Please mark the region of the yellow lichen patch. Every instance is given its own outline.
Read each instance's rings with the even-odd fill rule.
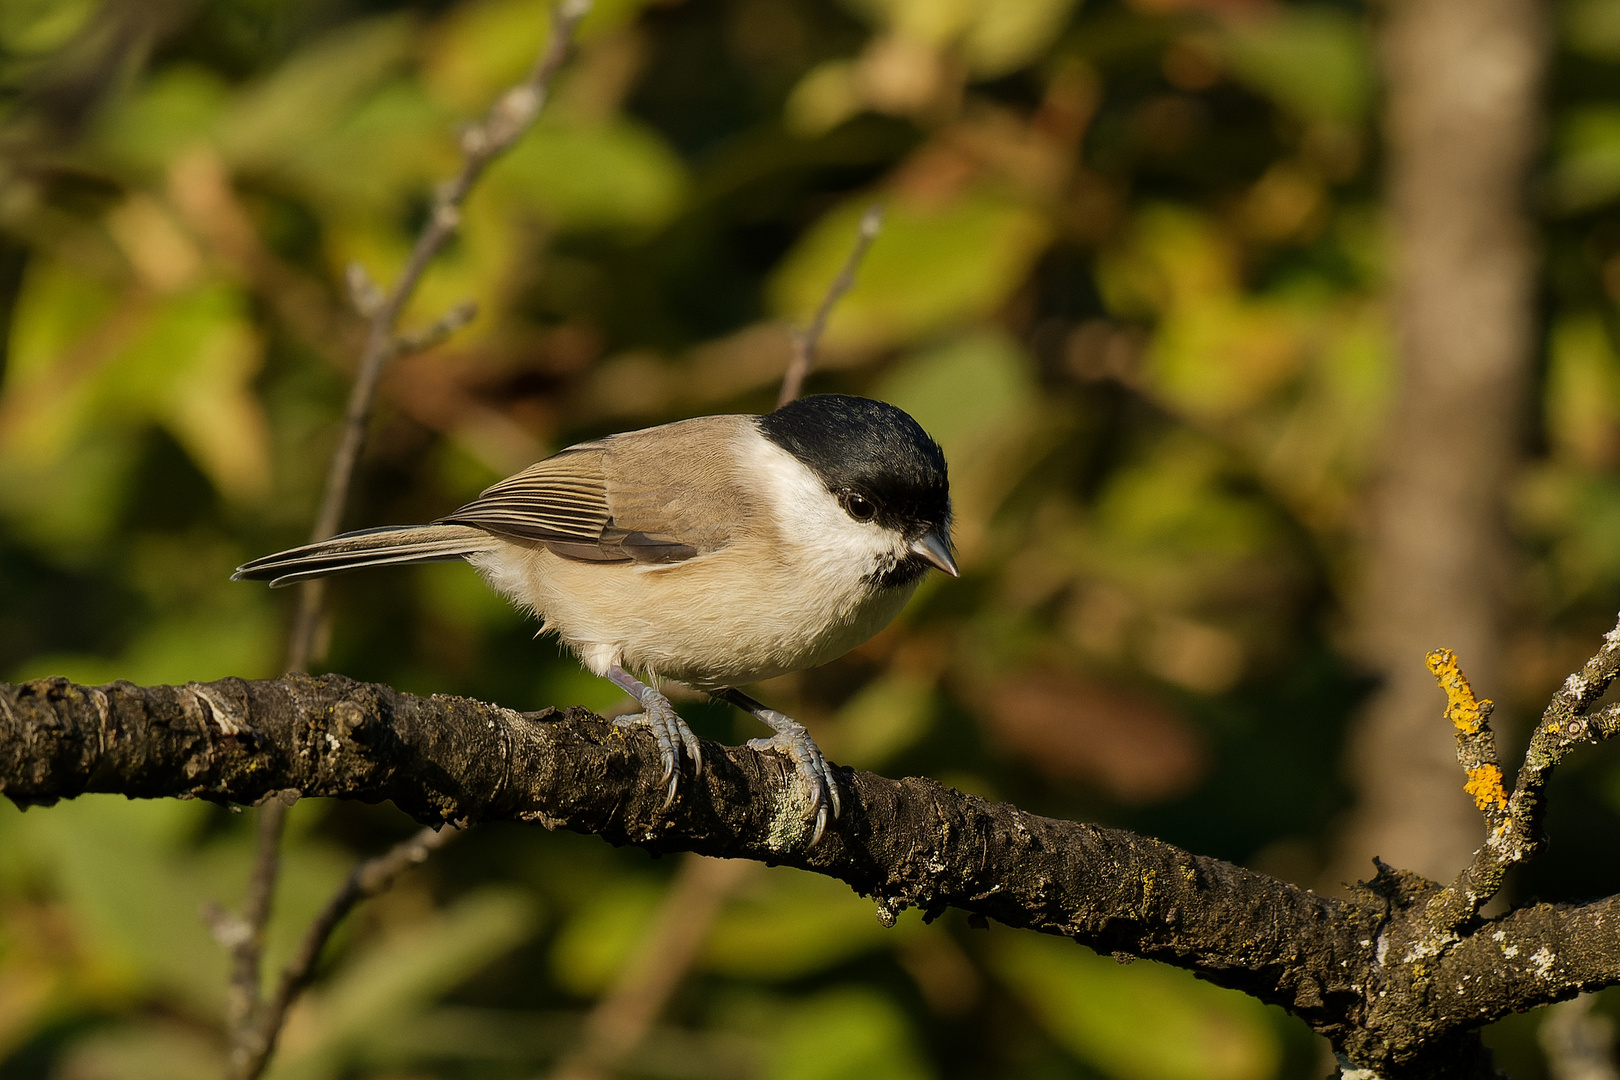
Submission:
[[[1490,699],[1477,699],[1453,652],[1448,649],[1440,649],[1427,654],[1426,663],[1447,696],[1446,716],[1461,733],[1474,734],[1480,729],[1483,710],[1492,706]]]
[[[1488,764],[1467,770],[1468,782],[1465,786],[1465,792],[1473,796],[1478,809],[1485,810],[1494,802],[1499,810],[1507,807],[1508,800],[1503,783],[1503,773],[1497,765]]]

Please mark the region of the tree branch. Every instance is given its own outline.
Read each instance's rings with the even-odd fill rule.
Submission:
[[[427,828],[379,856],[359,862],[351,871],[343,886],[333,895],[305,932],[297,952],[282,973],[275,993],[254,1019],[253,1047],[262,1068],[274,1050],[288,1008],[314,977],[315,968],[331,934],[353,908],[362,901],[384,893],[405,871],[425,861],[429,855],[459,834],[460,830],[450,824]]]
[[[856,273],[868,250],[880,231],[883,221],[881,206],[874,204],[861,217],[855,242],[841,269],[829,286],[807,327],[802,331],[795,330],[793,334],[793,352],[779,394],[777,406],[782,406],[796,399],[802,391],[803,384],[814,364],[815,354],[832,312],[843,295],[852,287]]]
[[[1447,714],[1457,729],[1458,757],[1468,776],[1467,789],[1486,818],[1487,838],[1452,884],[1431,898],[1428,914],[1438,940],[1478,916],[1478,912],[1500,890],[1508,869],[1533,859],[1544,846],[1545,789],[1554,769],[1573,747],[1606,739],[1620,730],[1620,717],[1612,707],[1589,716],[1588,711],[1620,673],[1620,627],[1618,623],[1580,672],[1572,675],[1553,697],[1532,735],[1511,796],[1506,794],[1490,724],[1491,701],[1477,701],[1449,649],[1430,654],[1429,663],[1449,696]]]
[[[463,303],[415,338],[396,336],[396,326],[428,266],[460,226],[462,205],[488,166],[506,151],[539,115],[549,95],[551,82],[569,52],[577,24],[589,10],[590,0],[566,0],[554,10],[547,45],[524,81],[501,95],[482,122],[468,127],[461,135],[462,167],[455,177],[438,187],[431,211],[393,288],[384,294],[358,266],[349,268],[348,283],[356,306],[369,321],[365,346],[346,407],[342,435],[331,460],[320,504],[310,541],[327,539],[339,530],[384,367],[389,360],[435,342],[469,320],[475,310]],[[307,668],[322,609],[324,582],[318,578],[301,586],[286,668],[293,671]]]
[[[930,919],[952,906],[1016,927],[1070,937],[1101,952],[1156,959],[1283,1007],[1306,1021],[1358,1064],[1385,1077],[1486,1075],[1475,1029],[1497,1017],[1620,981],[1620,897],[1578,907],[1541,905],[1483,922],[1438,954],[1426,948],[1434,883],[1383,867],[1352,902],[1324,897],[1270,877],[1127,832],[1041,817],[914,778],[898,780],[842,769],[846,812],[812,848],[807,824],[783,797],[787,779],[779,756],[707,743],[704,775],[689,779],[668,812],[652,735],[611,725],[582,709],[521,714],[479,701],[443,696],[422,698],[335,675],[259,681],[228,680],[182,687],[80,686],[58,679],[0,688],[0,790],[20,805],[41,805],[93,791],[250,804],[290,790],[303,795],[391,801],[424,824],[514,820],[598,835],[614,844],[790,865],[835,877],[877,900],[881,919],[916,906]]]
[[[418,333],[402,335],[395,329],[429,264],[459,227],[463,203],[482,174],[535,120],[547,100],[552,80],[568,54],[577,25],[590,8],[590,0],[564,0],[554,11],[546,46],[523,82],[503,93],[482,121],[461,133],[462,167],[456,176],[436,190],[433,207],[396,282],[386,294],[357,263],[348,268],[347,283],[354,306],[368,321],[366,343],[345,409],[342,432],[331,459],[310,540],[323,540],[338,532],[358,465],[383,369],[389,360],[437,345],[475,317],[476,305],[460,303]],[[431,848],[418,838],[357,866],[348,884],[311,928],[299,960],[282,975],[276,997],[261,1002],[261,957],[279,865],[279,849],[290,801],[269,801],[258,816],[256,855],[241,920],[227,920],[217,911],[209,916],[232,958],[226,1014],[230,1041],[230,1076],[235,1080],[254,1080],[266,1067],[288,1004],[305,985],[327,937],[354,903],[381,890],[396,875],[383,874],[378,867],[401,866]],[[289,636],[286,670],[304,671],[313,657],[324,604],[325,582],[317,578],[301,586]],[[369,872],[378,883],[370,892],[357,886],[358,877]]]
[[[730,894],[747,879],[747,864],[690,854],[683,862],[659,906],[651,925],[618,980],[587,1014],[580,1045],[562,1059],[551,1074],[551,1080],[605,1080],[637,1049],[678,987]],[[835,306],[852,285],[859,266],[882,226],[881,208],[875,204],[863,214],[852,249],[828,287],[806,330],[793,332],[793,353],[784,375],[777,403],[778,409],[797,398],[813,364],[818,343]]]

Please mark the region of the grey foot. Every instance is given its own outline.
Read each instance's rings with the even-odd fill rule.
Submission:
[[[754,750],[772,751],[786,756],[794,765],[796,785],[807,809],[804,815],[806,821],[814,820],[814,829],[810,842],[811,847],[821,839],[830,820],[841,814],[840,792],[831,768],[803,725],[734,688],[720,688],[710,691],[711,696],[728,702],[748,712],[777,732],[773,737],[750,740],[747,745]]]
[[[769,721],[778,732],[770,737],[750,740],[747,745],[752,749],[775,752],[784,755],[793,763],[798,787],[806,802],[805,820],[815,819],[814,829],[810,842],[811,847],[820,840],[831,817],[836,818],[841,812],[840,794],[832,770],[804,726],[778,712]]]
[[[644,709],[642,713],[614,718],[613,723],[618,726],[644,725],[652,731],[658,746],[667,792],[663,809],[667,810],[674,802],[679,784],[679,748],[684,747],[686,754],[692,762],[695,776],[702,773],[702,757],[699,741],[666,697],[651,688],[642,686],[637,696]]]

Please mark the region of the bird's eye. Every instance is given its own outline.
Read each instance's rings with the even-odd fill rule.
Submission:
[[[847,513],[854,519],[861,522],[871,521],[876,516],[877,508],[870,500],[855,492],[844,492],[842,503]]]

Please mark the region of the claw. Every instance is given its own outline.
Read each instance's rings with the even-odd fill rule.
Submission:
[[[700,741],[683,722],[680,726],[680,733],[685,750],[693,765],[694,776],[701,776],[704,768]]]
[[[663,767],[662,779],[668,789],[663,809],[668,810],[675,802],[680,783],[679,749],[683,748],[694,764],[694,774],[701,774],[702,762],[699,741],[666,698],[652,688],[642,687],[639,696],[644,709],[642,713],[617,718],[612,722],[618,726],[642,725],[650,729],[658,745],[660,761]]]
[[[805,821],[815,823],[810,842],[812,846],[821,839],[829,822],[829,808],[835,818],[842,808],[837,785],[830,768],[821,752],[803,726],[780,714],[775,714],[781,726],[775,736],[752,740],[747,744],[752,748],[786,755],[794,765],[797,783],[806,800]]]
[[[750,740],[747,744],[752,749],[785,755],[793,764],[796,784],[805,806],[803,821],[813,824],[810,847],[820,841],[830,821],[841,815],[841,798],[833,771],[803,725],[783,713],[768,707],[733,687],[723,687],[709,692],[718,700],[723,700],[747,711],[777,732],[771,737]]]

